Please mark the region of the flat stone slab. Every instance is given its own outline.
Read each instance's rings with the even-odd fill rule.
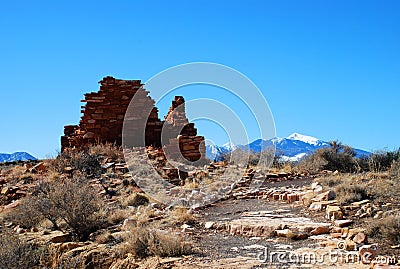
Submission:
[[[276,230],[287,229],[296,229],[296,230],[308,233],[319,227],[330,227],[331,223],[321,223],[315,222],[308,218],[302,217],[296,217],[290,213],[278,213],[275,211],[261,211],[257,212],[244,212],[240,218],[229,221],[225,223],[226,230],[232,235],[239,235],[259,237],[269,237],[273,236]]]

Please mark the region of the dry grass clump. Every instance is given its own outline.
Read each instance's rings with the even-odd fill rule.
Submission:
[[[342,182],[341,175],[327,175],[317,179],[318,183],[324,187],[328,187],[331,188],[336,186]]]
[[[336,194],[336,199],[338,200],[339,204],[343,205],[371,198],[371,194],[368,187],[365,183],[357,182],[352,182],[351,180],[345,179],[334,188],[334,190]]]
[[[362,181],[358,181],[354,178],[347,176],[344,178],[340,175],[328,175],[323,177],[322,177],[317,180],[325,189],[333,189],[336,194],[336,198],[340,204],[345,205],[354,202],[372,198],[372,190],[368,184]]]
[[[121,146],[118,146],[112,143],[107,142],[105,143],[98,143],[89,147],[89,152],[91,155],[95,155],[102,156],[113,159],[114,160],[123,160],[124,158],[123,151]]]
[[[168,216],[165,221],[173,225],[179,226],[185,224],[193,224],[194,220],[195,220],[193,215],[191,214],[187,208],[179,207],[177,207],[175,208],[169,212]]]
[[[145,206],[138,208],[138,209],[134,218],[136,221],[138,227],[145,226],[149,224],[149,222],[154,221],[152,220],[158,219],[160,218],[160,214],[156,212],[156,210],[149,206]]]
[[[130,216],[130,212],[129,210],[119,209],[115,209],[110,212],[108,218],[108,223],[110,223],[112,225],[120,224],[121,223]]]
[[[368,235],[374,238],[379,239],[383,239],[389,246],[398,245],[400,244],[400,215],[391,215],[379,220],[374,220],[370,223],[367,231]]]
[[[175,257],[185,255],[191,253],[191,249],[188,244],[184,243],[181,239],[176,236],[172,236],[153,229],[146,228],[140,227],[136,227],[131,230],[129,235],[126,239],[125,244],[121,245],[121,252],[124,254],[130,253],[137,257],[144,258],[151,256],[168,257]]]
[[[96,237],[95,242],[99,244],[104,244],[109,243],[109,242],[114,240],[114,238],[110,232],[109,231],[105,231],[105,232],[100,234],[97,236]]]
[[[149,203],[149,199],[145,194],[139,193],[133,193],[128,196],[129,197],[123,198],[123,200],[121,202],[122,206],[126,207],[128,206],[132,206],[136,207],[141,205],[145,205]]]
[[[6,230],[2,230],[0,234],[0,268],[14,269],[27,268],[33,268],[40,264],[40,258],[42,253],[42,249],[37,246],[19,239],[19,237]]]
[[[370,199],[380,203],[393,202],[400,201],[398,194],[400,191],[400,185],[397,179],[389,176],[387,173],[376,173],[368,172],[370,173],[351,175],[352,174],[340,175],[327,175],[316,180],[326,189],[331,189],[335,191],[337,195],[336,199],[342,204],[345,204],[366,199]]]
[[[368,185],[371,191],[373,198],[376,202],[385,203],[389,202],[388,201],[396,203],[400,202],[400,198],[398,195],[400,192],[400,185],[397,179],[389,178],[376,178],[378,179],[373,179],[368,182]]]

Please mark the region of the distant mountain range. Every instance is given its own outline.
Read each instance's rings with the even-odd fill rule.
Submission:
[[[207,158],[214,160],[214,159],[219,160],[221,156],[229,152],[238,148],[244,149],[248,149],[257,153],[268,147],[273,145],[275,142],[276,148],[276,156],[280,157],[282,160],[296,162],[302,158],[311,154],[318,149],[328,147],[330,146],[328,142],[323,141],[313,137],[296,133],[294,133],[285,138],[281,138],[277,137],[270,140],[266,140],[258,139],[247,145],[240,145],[226,144],[222,146],[212,145],[206,145],[206,154]],[[354,149],[358,157],[364,156],[368,156],[372,153],[358,149]]]
[[[0,163],[3,162],[9,162],[22,161],[33,160],[37,160],[36,158],[29,154],[25,152],[17,152],[10,154],[0,153]]]

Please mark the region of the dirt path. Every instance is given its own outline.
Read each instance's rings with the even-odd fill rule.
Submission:
[[[180,262],[177,268],[233,268],[237,269],[254,268],[358,268],[369,268],[368,266],[355,263],[345,263],[335,262],[335,259],[331,260],[325,260],[321,263],[308,261],[298,263],[296,259],[280,262],[277,255],[271,255],[272,252],[287,253],[284,255],[291,255],[305,250],[309,253],[316,253],[325,251],[319,247],[319,238],[312,237],[302,240],[293,240],[281,237],[256,237],[236,235],[231,235],[227,230],[217,229],[208,229],[204,227],[206,223],[223,223],[240,220],[244,216],[259,212],[269,215],[272,211],[275,214],[283,214],[297,218],[305,218],[310,216],[307,210],[300,203],[292,204],[276,201],[271,201],[264,199],[230,199],[221,202],[202,210],[198,214],[198,219],[199,223],[194,229],[193,233],[187,235],[193,243],[197,253],[189,259],[185,259]],[[311,179],[282,182],[278,184],[270,183],[268,187],[279,185],[279,187],[285,186],[298,187],[310,184]],[[313,218],[317,222],[322,220],[319,218]]]

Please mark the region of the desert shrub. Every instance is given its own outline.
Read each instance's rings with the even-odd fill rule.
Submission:
[[[369,170],[375,172],[387,171],[391,168],[392,164],[400,159],[400,149],[393,151],[378,151],[370,155],[369,160]]]
[[[354,159],[356,168],[355,169],[357,173],[365,172],[370,171],[370,166],[371,168],[370,161],[370,157],[368,156],[364,156],[364,155],[362,156]]]
[[[2,230],[0,236],[0,268],[9,269],[33,268],[40,264],[40,259],[42,251],[39,247],[31,243],[22,240],[17,236],[6,230]]]
[[[72,230],[75,235],[77,235],[80,240],[85,240],[89,234],[98,228],[103,222],[101,214],[102,204],[100,198],[92,187],[88,185],[84,178],[79,177],[70,181],[65,181],[62,185],[58,187],[54,194],[54,199],[57,199],[55,203],[60,213],[61,218],[65,221]]]
[[[299,167],[310,172],[318,172],[322,170],[326,170],[344,172],[353,172],[357,170],[356,156],[356,152],[351,147],[344,145],[340,142],[336,141],[329,142],[330,147],[322,148],[317,150],[307,158],[300,162]]]
[[[101,173],[101,166],[100,162],[103,157],[97,154],[92,154],[87,150],[78,151],[71,149],[66,149],[55,158],[51,163],[51,168],[60,173],[66,172],[66,168],[70,168],[73,170],[79,171],[87,174],[88,175],[97,175]]]
[[[123,252],[132,254],[138,257],[144,258],[149,256],[172,257],[180,256],[190,254],[191,250],[188,245],[183,242],[179,237],[166,234],[163,234],[159,231],[147,228],[133,228],[129,236],[127,237],[126,242],[123,246]]]
[[[371,198],[371,194],[372,193],[368,192],[368,188],[366,184],[362,183],[351,182],[350,180],[344,180],[334,188],[334,190],[336,194],[336,198],[341,205],[346,204],[366,199]]]
[[[395,178],[399,179],[400,177],[400,159],[398,159],[398,160],[392,163],[390,170],[390,174]]]
[[[28,228],[34,227],[44,219],[45,219],[44,214],[38,214],[41,203],[37,203],[40,201],[35,197],[28,197],[21,199],[20,203],[16,210],[11,212],[5,216],[6,218],[14,223],[18,223],[21,227]],[[53,219],[51,216],[46,219]]]
[[[324,170],[324,166],[328,163],[327,162],[317,151],[312,154],[311,155],[304,158],[298,163],[298,168],[300,172],[307,172],[313,174],[315,174],[323,170]]]
[[[80,240],[86,240],[89,234],[97,229],[103,222],[103,218],[101,215],[102,203],[100,198],[84,177],[80,176],[74,176],[74,178],[50,182],[41,182],[31,197],[24,200],[21,207],[18,211],[19,218],[26,216],[26,219],[19,219],[20,223],[27,226],[33,226],[41,219],[45,218],[52,222],[55,228],[58,229],[58,222],[62,220],[76,237]],[[37,219],[31,216],[37,214]]]
[[[391,245],[399,245],[400,243],[400,215],[392,215],[379,220],[375,220],[371,223],[370,224],[367,231],[368,235],[374,238],[386,240],[385,241]]]
[[[127,197],[122,201],[122,205],[126,207],[127,206],[136,206],[145,205],[149,203],[149,200],[147,196],[143,194],[139,193],[133,193]]]

